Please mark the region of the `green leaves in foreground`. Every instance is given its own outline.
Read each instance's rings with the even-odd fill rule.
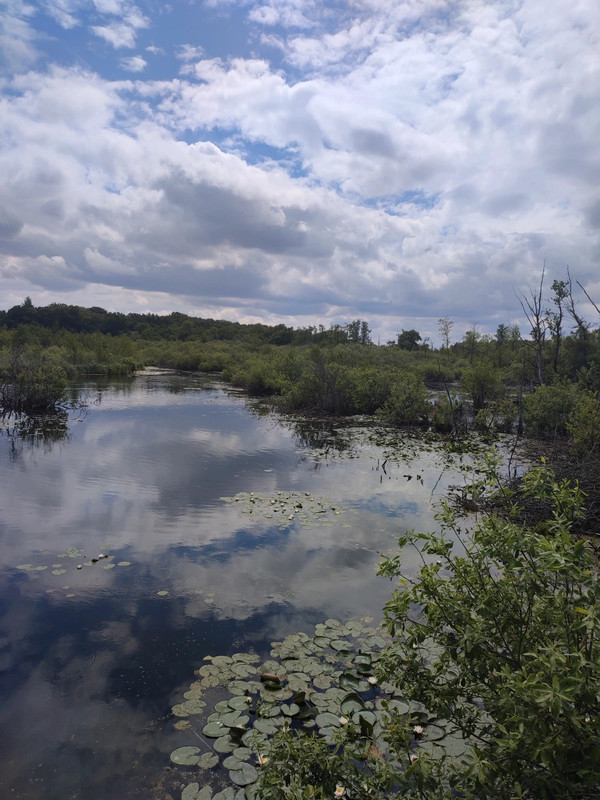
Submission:
[[[417,545],[424,554],[424,563],[417,577],[402,574],[402,556],[384,559],[380,573],[401,580],[401,585],[384,609],[390,627],[396,634],[397,644],[386,652],[381,671],[388,680],[401,680],[408,695],[420,699],[431,712],[450,721],[473,745],[472,759],[464,766],[442,762],[445,782],[467,797],[506,798],[598,797],[600,776],[600,732],[596,721],[600,714],[600,594],[596,567],[589,547],[571,536],[572,525],[580,518],[583,497],[577,488],[556,480],[545,467],[534,469],[524,479],[525,495],[549,507],[548,519],[533,530],[515,524],[512,519],[490,516],[481,520],[467,536],[461,531],[455,513],[448,507],[439,516],[441,534],[406,534],[400,541],[401,546]],[[487,476],[491,485],[496,479],[492,469]]]

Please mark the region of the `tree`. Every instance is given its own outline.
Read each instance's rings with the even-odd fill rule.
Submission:
[[[438,319],[440,335],[442,340],[442,347],[446,350],[447,354],[449,353],[450,341],[450,336],[451,332],[454,322],[448,317]]]
[[[401,349],[409,351],[416,351],[419,347],[418,342],[421,341],[421,336],[419,332],[413,329],[407,330],[403,329],[401,333],[397,335],[397,346]]]
[[[552,288],[553,294],[551,299],[555,306],[555,311],[550,310],[547,312],[548,318],[548,327],[554,341],[553,370],[556,375],[558,368],[559,355],[562,338],[562,326],[566,301],[568,301],[570,292],[569,286],[566,281],[560,281],[555,279],[552,284]]]
[[[360,341],[361,323],[361,319],[356,319],[346,325],[347,334],[349,342],[357,343]]]
[[[464,338],[464,342],[466,346],[467,350],[469,354],[469,360],[472,365],[473,363],[476,346],[482,335],[476,330],[476,323],[473,323],[472,328],[465,333]]]
[[[495,336],[496,340],[496,344],[498,352],[498,366],[502,368],[502,364],[503,360],[502,357],[504,346],[508,340],[509,336],[509,327],[502,323],[498,325]]]
[[[530,287],[528,297],[524,292],[517,296],[523,311],[531,327],[531,332],[532,342],[535,350],[536,364],[539,385],[545,384],[543,364],[543,352],[547,323],[547,319],[544,314],[542,308],[543,302],[542,295],[545,272],[545,261],[544,264],[538,289],[535,293]]]
[[[367,345],[371,343],[371,337],[370,339],[371,330],[369,326],[367,321],[363,320],[360,325],[360,344]]]

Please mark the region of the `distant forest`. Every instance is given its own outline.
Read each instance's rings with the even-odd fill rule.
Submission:
[[[24,324],[31,324],[50,329],[67,331],[71,333],[100,333],[114,336],[129,334],[141,339],[164,339],[174,341],[241,341],[275,345],[296,344],[300,345],[316,341],[332,343],[351,342],[370,343],[370,331],[365,321],[356,320],[346,325],[333,325],[327,329],[322,325],[296,329],[282,324],[272,326],[258,323],[246,324],[231,321],[199,318],[176,312],[166,315],[111,312],[99,307],[84,308],[79,306],[55,303],[42,307],[35,307],[29,297],[23,303],[5,311],[0,310],[0,326],[12,331]]]

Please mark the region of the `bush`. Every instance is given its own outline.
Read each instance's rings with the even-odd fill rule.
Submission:
[[[552,385],[543,385],[538,387],[533,394],[526,396],[523,401],[524,411],[523,415],[526,428],[529,433],[536,435],[555,435],[567,433],[567,420],[574,409],[578,398],[579,392],[575,384],[557,383]]]
[[[489,400],[497,398],[502,392],[503,386],[499,371],[490,361],[483,361],[467,369],[462,373],[461,380],[462,385],[466,393],[470,395],[474,410],[478,411],[484,408]]]
[[[588,456],[595,452],[600,447],[600,403],[597,397],[588,392],[584,392],[578,399],[567,420],[566,426],[573,439],[573,443],[578,453]]]
[[[430,712],[451,722],[471,744],[471,756],[462,764],[445,764],[447,782],[467,797],[514,798],[594,797],[598,794],[600,733],[595,722],[600,711],[600,606],[600,590],[591,552],[583,541],[573,539],[572,527],[582,515],[583,498],[578,488],[556,480],[547,468],[535,468],[524,478],[525,495],[550,503],[551,513],[543,534],[515,524],[510,518],[486,517],[465,539],[452,509],[446,507],[440,516],[441,534],[408,534],[400,539],[400,546],[419,545],[426,559],[416,579],[402,574],[401,557],[387,558],[380,573],[392,578],[403,577],[403,586],[386,606],[385,614],[398,642],[389,652],[383,675],[401,685],[408,695],[423,702]]]
[[[390,395],[382,410],[382,416],[394,425],[407,425],[426,424],[431,407],[426,388],[422,380],[411,372],[404,372],[392,385]]]
[[[11,350],[4,372],[4,376],[0,383],[0,407],[5,411],[15,411],[21,413],[36,413],[54,410],[62,400],[66,383],[66,374],[64,369],[56,363],[57,352],[51,352],[48,356],[39,345],[17,343]]]

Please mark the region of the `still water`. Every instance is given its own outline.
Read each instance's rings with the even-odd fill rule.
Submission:
[[[450,461],[440,448],[421,449],[415,440],[359,425],[277,418],[209,378],[155,372],[124,382],[83,386],[88,406],[48,432],[5,430],[0,438],[0,797],[21,800],[113,800],[178,798],[183,778],[169,762],[169,752],[182,744],[169,708],[180,700],[204,656],[252,650],[267,655],[271,642],[297,630],[312,634],[314,625],[327,618],[378,617],[392,587],[376,575],[379,553],[393,550],[398,536],[406,528],[431,528],[436,507],[449,484],[462,482],[459,456]],[[244,506],[221,499],[249,491],[278,508],[280,494],[320,499],[328,512],[302,520],[298,514],[243,514]]]

